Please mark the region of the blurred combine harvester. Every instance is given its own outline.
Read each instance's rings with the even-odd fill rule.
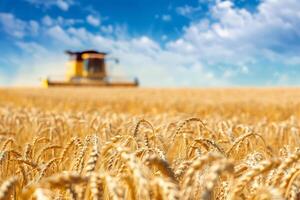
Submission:
[[[89,50],[80,52],[65,51],[70,56],[70,60],[67,67],[67,72],[65,80],[53,80],[49,77],[43,81],[43,87],[62,86],[90,86],[101,87],[105,86],[110,87],[108,86],[138,87],[138,79],[130,80],[118,77],[119,78],[108,76],[106,66],[106,53],[96,51],[92,50]]]

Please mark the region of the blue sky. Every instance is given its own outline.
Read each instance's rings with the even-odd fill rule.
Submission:
[[[75,50],[94,49],[109,52],[111,57],[118,57],[120,61],[119,65],[109,61],[109,73],[113,76],[137,76],[143,86],[183,86],[275,86],[300,85],[300,65],[300,5],[298,0],[192,0],[187,1],[179,0],[168,1],[164,0],[155,1],[151,0],[87,0],[83,1],[67,0],[0,0],[0,7],[0,74],[0,85],[12,86],[17,85],[39,85],[39,79],[49,75],[60,76],[64,74],[67,58],[62,52],[67,49]]]

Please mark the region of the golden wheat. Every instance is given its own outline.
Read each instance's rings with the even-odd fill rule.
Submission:
[[[238,199],[267,200],[300,199],[300,109],[300,89],[267,89],[169,89],[84,88],[55,89],[0,89],[0,200],[26,199],[48,200],[52,199],[93,200],[111,199],[146,200],[154,199],[165,200],[189,200],[198,199],[233,200]]]

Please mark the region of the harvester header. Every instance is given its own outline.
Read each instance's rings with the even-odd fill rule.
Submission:
[[[88,50],[84,51],[77,52],[71,51],[64,51],[70,57],[69,61],[67,65],[67,69],[66,76],[64,80],[53,80],[49,77],[43,81],[43,86],[47,87],[58,86],[93,86],[97,87],[106,86],[134,87],[138,87],[138,79],[134,78],[134,80],[130,80],[119,77],[112,77],[108,75],[107,70],[106,61],[106,57],[107,53],[103,52],[99,52],[94,50]]]

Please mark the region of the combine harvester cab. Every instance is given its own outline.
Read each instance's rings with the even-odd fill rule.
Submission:
[[[91,50],[87,51],[77,52],[68,51],[65,52],[70,56],[70,60],[68,64],[67,69],[66,78],[63,80],[54,80],[50,77],[42,81],[43,87],[55,87],[74,86],[97,87],[110,87],[114,86],[123,87],[138,87],[139,83],[137,78],[132,79],[134,80],[125,79],[121,77],[112,77],[108,76],[107,72],[106,63],[106,53]]]

